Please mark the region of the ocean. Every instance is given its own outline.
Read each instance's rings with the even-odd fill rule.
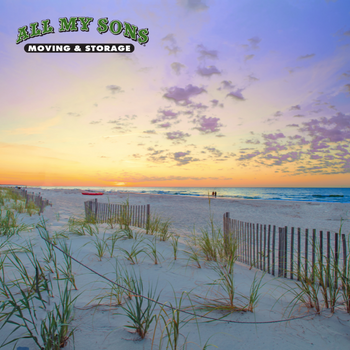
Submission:
[[[85,190],[89,189],[95,191],[114,192],[118,191],[136,193],[162,194],[184,196],[209,196],[213,191],[217,191],[217,197],[226,198],[246,199],[267,200],[295,201],[328,202],[350,203],[350,188],[292,188],[262,187],[257,188],[249,187],[164,187],[124,187],[120,186],[116,187],[99,187],[57,186],[53,187],[49,186],[42,186],[41,189],[74,189]]]

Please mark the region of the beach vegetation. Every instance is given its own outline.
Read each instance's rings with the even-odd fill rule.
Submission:
[[[107,286],[106,288],[102,288],[102,292],[95,298],[94,297],[93,301],[98,301],[98,305],[108,305],[109,307],[122,305],[123,301],[124,301],[123,297],[126,293],[126,290],[122,286],[123,281],[124,283],[124,278],[125,274],[118,261],[118,259],[115,259],[114,274],[114,283],[108,281],[106,282]],[[105,299],[109,300],[109,304],[102,304]]]
[[[140,247],[140,244],[144,241],[142,240],[140,241],[135,241],[132,245],[130,251],[127,250],[123,248],[119,247],[118,250],[122,252],[125,256],[128,261],[133,265],[138,263],[138,256],[142,253],[146,253],[145,247]]]
[[[107,238],[105,238],[105,233],[104,233],[102,238],[98,238],[100,237],[96,234],[93,236],[95,236],[93,240],[90,243],[94,245],[95,246],[97,251],[96,255],[99,257],[99,258],[101,262],[102,258],[107,250],[108,249]]]
[[[75,290],[77,290],[74,273],[73,274],[72,260],[71,255],[72,257],[72,246],[70,243],[69,247],[66,241],[58,242],[60,247],[63,252],[64,266],[62,266],[58,267],[59,272],[61,272],[61,276],[64,276],[59,279],[65,279],[71,283]]]
[[[4,210],[0,209],[0,236],[5,236],[10,237],[14,235],[16,235],[23,231],[27,231],[33,229],[32,225],[26,225],[28,224],[21,223],[18,221],[18,217],[13,211],[9,210]]]
[[[173,249],[173,252],[174,260],[177,260],[178,244],[179,236],[177,235],[173,235],[171,240],[171,244]]]
[[[131,329],[140,336],[141,339],[144,339],[152,323],[156,317],[155,310],[156,304],[154,301],[158,302],[160,295],[156,295],[156,291],[157,285],[154,289],[152,286],[148,288],[147,295],[147,299],[143,298],[144,288],[142,278],[138,276],[138,279],[134,273],[133,282],[135,294],[134,294],[132,299],[128,300],[124,306],[122,306],[125,313],[129,320],[128,324],[124,327]]]
[[[157,250],[157,246],[156,237],[155,237],[152,244],[150,243],[147,244],[147,248],[145,248],[145,252],[150,258],[154,260],[154,264],[157,265],[161,258],[164,259],[164,256],[160,253]]]

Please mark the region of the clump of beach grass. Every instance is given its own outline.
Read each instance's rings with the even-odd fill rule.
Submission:
[[[157,249],[157,247],[156,236],[153,241],[153,244],[149,243],[147,244],[148,250],[146,247],[145,252],[145,253],[152,259],[154,260],[154,264],[157,265],[160,261],[161,258],[164,259],[164,257]]]
[[[104,283],[108,284],[106,288],[102,288],[102,292],[98,296],[92,300],[89,304],[96,300],[98,301],[97,306],[104,305],[103,301],[107,299],[110,303],[106,304],[110,307],[115,306],[113,307],[122,305],[123,301],[124,301],[123,297],[126,293],[126,289],[122,288],[122,284],[125,283],[125,275],[126,277],[125,271],[120,265],[117,258],[115,261],[114,271],[115,275],[113,279],[115,283],[109,282],[109,281]],[[133,285],[130,286],[133,287]]]
[[[173,235],[172,238],[171,243],[173,250],[174,261],[175,260],[177,260],[178,244],[179,236],[175,235]]]
[[[27,225],[23,223],[19,223],[17,215],[12,211],[11,210],[7,210],[3,211],[4,210],[0,209],[0,236],[6,236],[10,237],[14,235],[18,234],[23,231],[31,230],[33,228],[31,225]]]
[[[139,247],[143,240],[139,241],[135,241],[132,245],[130,251],[120,247],[118,249],[125,255],[126,259],[130,261],[130,265],[131,263],[133,265],[138,263],[138,257],[141,253],[145,253],[146,252],[145,247]]]
[[[143,281],[141,277],[137,277],[134,274],[133,281],[135,294],[134,294],[132,299],[126,302],[125,306],[121,306],[129,320],[128,324],[124,326],[130,329],[139,335],[141,339],[144,339],[152,323],[156,317],[155,310],[156,304],[154,301],[158,301],[160,295],[156,295],[156,288],[150,287],[147,292],[147,299],[143,298],[144,288]]]

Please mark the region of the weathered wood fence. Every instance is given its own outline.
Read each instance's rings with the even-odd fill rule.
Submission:
[[[331,271],[336,274],[340,267],[345,275],[348,267],[347,244],[346,235],[341,233],[334,233],[321,231],[317,234],[316,229],[306,229],[303,233],[300,228],[277,227],[276,225],[271,225],[255,224],[231,219],[228,212],[223,215],[223,224],[224,238],[231,234],[235,238],[238,246],[238,261],[254,267],[273,275],[287,278],[300,280],[300,276],[309,277],[313,280],[317,274],[322,273],[323,277],[327,279],[325,275]]]
[[[45,199],[42,197],[40,191],[38,195],[33,192],[29,192],[25,189],[20,188],[16,188],[10,187],[11,191],[18,194],[24,198],[25,198],[25,205],[27,208],[28,204],[28,203],[33,202],[40,209],[39,211],[39,215],[43,212],[45,207],[48,206],[52,206],[52,204],[49,200]]]
[[[147,229],[149,224],[150,216],[150,204],[144,205],[128,205],[105,203],[99,203],[97,199],[84,202],[85,206],[85,217],[89,220],[93,219],[99,223],[119,223],[121,222],[128,225]]]

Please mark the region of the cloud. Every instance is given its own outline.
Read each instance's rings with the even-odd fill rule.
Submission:
[[[210,76],[214,74],[221,74],[221,72],[214,66],[210,66],[208,67],[198,67],[197,71],[197,75],[198,74],[202,76]]]
[[[203,11],[208,9],[208,7],[203,0],[177,0],[177,4],[186,8],[193,11]]]
[[[205,150],[209,151],[209,154],[210,152],[212,156],[216,158],[220,158],[223,154],[222,152],[214,147],[204,147]]]
[[[164,42],[169,42],[169,45],[165,46],[165,50],[166,48],[169,52],[169,56],[170,55],[174,54],[175,55],[182,50],[180,48],[177,44],[177,42],[174,36],[174,34],[168,34],[161,40]]]
[[[158,110],[158,117],[152,120],[151,121],[152,124],[160,122],[167,120],[172,120],[177,119],[178,113],[174,112],[170,110]]]
[[[298,60],[302,60],[312,58],[316,55],[314,54],[306,54],[308,55],[300,56],[299,55]]]
[[[309,136],[313,137],[313,144],[316,145],[323,140],[327,140],[331,142],[338,142],[350,140],[350,116],[342,113],[338,113],[338,114],[330,118],[312,119],[311,121],[303,123],[303,126],[299,130],[303,132],[307,132]]]
[[[346,71],[348,72],[344,72],[341,76],[341,78],[349,79],[350,77],[350,71]]]
[[[173,153],[172,158],[172,159],[176,161],[177,164],[175,165],[180,166],[185,165],[190,163],[199,161],[199,159],[188,156],[191,152],[192,151],[189,151],[185,152],[179,152]]]
[[[258,77],[257,79],[253,74],[251,74],[247,77],[250,82],[257,81],[259,81]]]
[[[294,117],[299,117],[297,118],[301,117],[305,117],[305,116],[301,114],[296,114],[298,115],[294,115]]]
[[[185,65],[182,64],[178,62],[173,62],[171,65],[171,67],[176,74],[179,75],[181,74],[181,69],[185,68]]]
[[[101,122],[101,120],[97,121],[92,121],[88,124],[100,124]]]
[[[251,43],[250,44],[252,49],[257,49],[259,48],[258,45],[261,41],[263,39],[258,38],[260,37],[254,36],[256,37],[253,37],[247,40]]]
[[[300,110],[301,109],[300,105],[294,105],[296,106],[292,106],[291,105],[290,110]]]
[[[198,45],[197,46],[197,50],[198,50],[200,54],[199,59],[202,60],[206,58],[213,59],[211,60],[218,59],[218,51],[214,50],[209,50],[206,48],[201,44],[200,44]]]
[[[250,144],[260,144],[260,141],[258,140],[249,140],[251,139],[247,140],[246,139],[245,143]]]
[[[72,112],[68,112],[67,115],[75,117],[79,117],[80,115],[80,114]]]
[[[345,92],[350,93],[350,84],[345,84],[347,85],[344,85]]]
[[[167,93],[164,94],[163,97],[174,100],[177,103],[182,102],[186,105],[190,103],[190,97],[199,95],[200,94],[207,91],[203,88],[202,88],[189,84],[184,88],[180,88],[175,86],[168,89]]]
[[[226,95],[226,97],[230,97],[234,99],[235,100],[242,101],[246,100],[245,99],[242,94],[241,92],[245,89],[239,89],[235,91],[232,91]]]
[[[120,86],[114,85],[109,85],[105,87],[112,93],[112,94],[124,92]]]
[[[238,159],[238,161],[250,160],[251,159],[259,155],[261,153],[258,151],[253,152],[255,153],[246,154],[242,154]]]
[[[282,133],[276,133],[274,134],[262,134],[263,137],[267,140],[276,140],[280,138],[285,138],[284,134]]]
[[[299,124],[287,124],[289,125],[285,125],[288,127],[299,127]]]
[[[143,133],[148,134],[157,134],[155,130],[145,130],[147,131],[143,131]]]
[[[222,89],[231,90],[235,88],[235,85],[232,85],[232,81],[229,81],[225,80],[220,83],[222,85],[217,89],[220,90],[224,90]]]
[[[275,112],[274,116],[277,117],[279,117],[283,115],[284,114],[280,111],[276,111],[278,112]]]
[[[187,106],[190,107],[194,109],[203,110],[207,109],[208,107],[208,106],[201,104],[203,103],[199,103],[195,104],[193,103]]]
[[[202,134],[207,134],[216,132],[220,131],[220,127],[224,126],[220,122],[219,124],[220,119],[211,117],[202,116],[194,120],[194,122],[199,125],[193,129],[195,129],[199,130]]]
[[[163,128],[167,128],[171,127],[171,123],[167,122],[167,123],[158,124],[158,127]]]
[[[175,143],[186,142],[186,137],[190,137],[191,135],[187,133],[185,133],[181,131],[172,131],[174,132],[170,132],[166,133],[166,138],[169,140],[175,141]]]
[[[245,59],[244,60],[245,62],[252,59],[255,55],[253,54],[249,54],[251,55],[245,55]]]

